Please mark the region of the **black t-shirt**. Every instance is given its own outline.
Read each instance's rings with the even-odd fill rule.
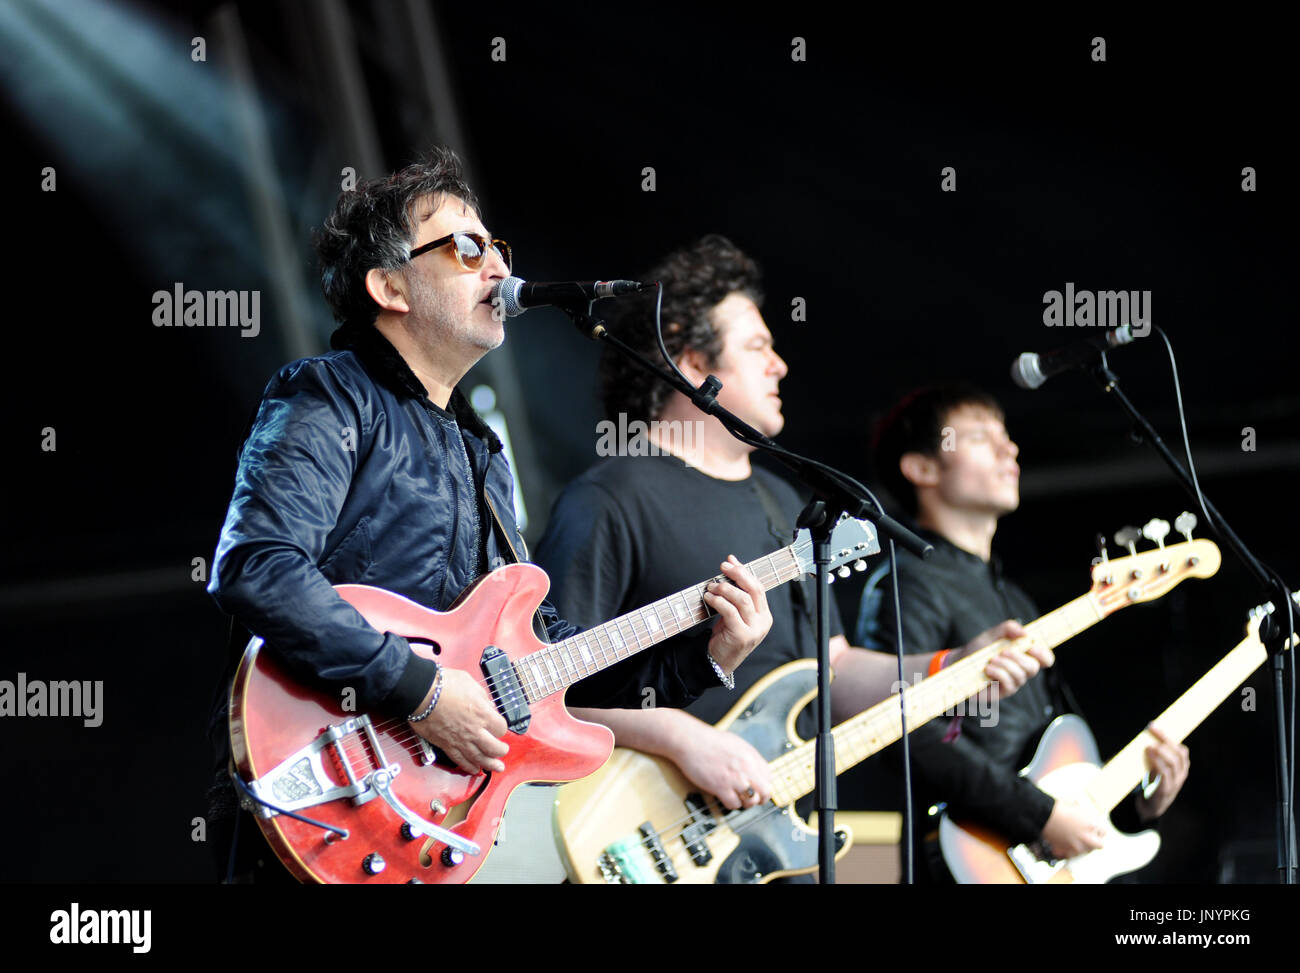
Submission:
[[[587,628],[719,574],[719,565],[730,553],[745,563],[791,544],[793,524],[803,504],[790,483],[758,467],[747,480],[717,480],[670,455],[606,458],[569,485],[557,501],[533,559],[551,576],[551,600],[572,624]],[[815,655],[815,621],[812,615],[813,586],[809,578],[802,587],[790,582],[766,592],[774,623],[769,634],[735,672],[736,690],[728,691],[719,683],[686,708],[707,723],[716,723],[754,683],[780,664]],[[567,698],[570,705],[601,705],[600,700],[637,693],[637,656],[571,686]],[[664,646],[704,657],[712,622],[667,641]],[[766,512],[754,480],[762,482],[788,520],[775,529]],[[843,632],[838,612],[831,602],[831,635]],[[806,710],[799,732],[811,733]],[[798,603],[799,591],[806,591],[807,608]]]
[[[923,811],[938,802],[947,802],[954,815],[969,816],[991,826],[1016,843],[1036,840],[1050,814],[1054,800],[1018,774],[1048,724],[1065,709],[1050,671],[1032,679],[1010,698],[1000,699],[994,724],[967,710],[955,739],[943,742],[952,720],[941,717],[917,728],[910,733],[914,778],[914,806]],[[1026,624],[1039,616],[1035,604],[1023,590],[1003,576],[996,558],[991,563],[955,546],[934,531],[917,531],[935,546],[934,553],[926,562],[903,550],[897,553],[904,647],[907,654],[929,653],[957,647],[1009,617]],[[868,580],[855,633],[858,646],[896,652],[894,612],[886,561]],[[922,838],[927,829],[923,818],[917,818],[917,838]]]

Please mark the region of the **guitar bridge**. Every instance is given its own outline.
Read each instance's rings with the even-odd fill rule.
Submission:
[[[379,796],[409,826],[412,834],[429,836],[467,854],[478,855],[482,852],[475,842],[416,815],[401,802],[391,788],[392,779],[400,772],[400,765],[386,761],[379,738],[368,715],[364,715],[328,727],[311,742],[261,777],[248,783],[249,789],[257,798],[277,806],[273,808],[247,797],[242,802],[245,808],[268,819],[284,811],[297,811],[345,798],[360,806]],[[356,733],[368,743],[373,765],[359,777],[342,741]],[[348,782],[345,786],[337,784],[326,774],[322,754],[328,749]]]
[[[1021,844],[1008,849],[1007,854],[1027,884],[1040,884],[1046,882],[1058,872],[1061,860],[1052,857],[1044,841],[1039,840],[1029,844]]]
[[[352,799],[355,805],[362,805],[377,796],[366,780],[358,778],[342,740],[355,733],[368,741],[376,766],[362,774],[363,779],[375,770],[382,770],[393,776],[400,772],[400,765],[386,762],[381,744],[368,715],[362,715],[327,727],[310,743],[255,780],[248,782],[249,789],[259,798],[285,811],[297,811],[344,798]],[[344,785],[336,784],[326,772],[322,756],[328,749],[348,782]],[[280,812],[247,798],[243,801],[247,809],[264,818],[271,818]]]

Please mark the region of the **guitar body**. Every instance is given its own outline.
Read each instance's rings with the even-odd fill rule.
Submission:
[[[1141,868],[1154,858],[1161,840],[1153,829],[1129,836],[1112,827],[1108,814],[1104,816],[1107,831],[1102,848],[1065,861],[1046,861],[1032,845],[1012,846],[996,832],[972,822],[958,822],[944,814],[939,823],[939,841],[944,860],[955,881],[962,884],[1057,884],[1072,883],[1101,884],[1116,876]],[[1067,800],[1083,796],[1101,769],[1096,743],[1084,720],[1068,714],[1053,721],[1045,731],[1030,765],[1022,773],[1048,794]]]
[[[703,795],[668,760],[619,747],[600,773],[561,788],[555,812],[556,838],[570,878],[574,882],[625,884],[760,884],[779,877],[814,872],[818,866],[817,831],[808,827],[789,806],[779,808],[772,803],[730,812],[711,795]],[[795,718],[816,692],[816,660],[798,660],[776,669],[749,689],[716,727],[741,735],[769,761],[802,742],[794,731]],[[846,853],[852,841],[848,829],[837,829],[837,858]]]
[[[561,692],[530,703],[528,725],[506,735],[505,773],[468,774],[424,746],[404,719],[375,716],[314,756],[306,753],[266,781],[262,797],[276,805],[296,804],[296,812],[349,831],[346,840],[283,815],[258,816],[259,825],[284,864],[302,881],[333,883],[463,883],[477,871],[489,851],[509,798],[516,787],[530,781],[566,782],[591,774],[605,762],[613,747],[613,734],[605,727],[576,720],[565,709]],[[417,653],[473,675],[487,688],[480,662],[485,649],[495,645],[515,661],[543,647],[532,631],[532,617],[550,585],[543,571],[531,564],[512,564],[483,576],[448,613],[433,611],[393,593],[364,585],[340,585],[335,588],[375,629],[408,637]],[[344,708],[345,699],[302,686],[255,639],[244,655],[232,688],[230,725],[233,762],[243,781],[258,781],[316,740],[329,725],[345,729],[361,715]],[[447,845],[419,833],[409,839],[402,834],[403,818],[374,792],[359,805],[348,795],[320,802],[332,789],[349,785],[342,753],[355,779],[382,767],[394,768],[390,791],[412,813],[478,844],[482,852],[448,864],[442,855]],[[370,873],[382,858],[382,871]]]

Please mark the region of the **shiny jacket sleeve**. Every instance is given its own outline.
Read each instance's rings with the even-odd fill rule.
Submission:
[[[568,621],[585,630],[641,606],[624,603],[634,585],[636,552],[630,529],[614,497],[598,485],[578,481],[567,487],[555,504],[545,532],[533,556],[551,579],[551,600]],[[566,700],[572,706],[607,707],[641,707],[649,697],[657,706],[684,707],[719,682],[706,656],[711,627],[704,625],[637,654],[570,687]]]
[[[261,638],[297,678],[340,692],[351,687],[360,710],[377,708],[401,717],[415,711],[432,683],[435,664],[414,654],[406,640],[396,635],[379,633],[335,593],[320,567],[345,539],[331,537],[366,444],[370,425],[360,398],[328,360],[312,359],[287,365],[269,384],[239,462],[233,495],[217,548],[209,590],[220,607]]]

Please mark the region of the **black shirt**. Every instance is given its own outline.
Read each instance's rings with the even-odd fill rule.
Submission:
[[[744,481],[717,480],[670,455],[606,458],[569,485],[558,499],[533,558],[552,578],[551,599],[574,625],[587,628],[719,574],[719,565],[729,553],[746,563],[790,544],[792,525],[803,504],[795,490],[781,478],[758,468]],[[735,672],[736,690],[728,691],[717,681],[686,709],[706,722],[716,723],[750,686],[780,664],[815,655],[815,620],[798,595],[805,588],[810,599],[813,586],[787,583],[766,592],[774,623],[768,635]],[[592,706],[636,688],[638,656],[571,686],[567,699],[569,705]],[[706,623],[663,644],[704,661],[711,624]],[[788,520],[775,526],[765,511],[754,481],[762,482]],[[844,631],[832,602],[831,635]],[[810,733],[807,709],[799,732]]]
[[[1051,812],[1054,800],[1019,774],[1048,724],[1066,708],[1050,671],[1035,677],[1011,697],[999,700],[994,723],[966,710],[954,739],[943,742],[953,723],[941,717],[917,728],[910,734],[918,840],[925,834],[925,809],[945,800],[952,812],[989,825],[1017,844],[1037,839]],[[907,654],[930,653],[960,646],[1008,617],[1026,624],[1039,616],[1035,604],[1023,590],[1003,576],[996,557],[989,564],[930,530],[917,531],[936,547],[926,562],[903,550],[897,553],[904,647]],[[864,591],[856,633],[859,646],[894,652],[896,644],[893,604],[886,562],[873,573]]]

